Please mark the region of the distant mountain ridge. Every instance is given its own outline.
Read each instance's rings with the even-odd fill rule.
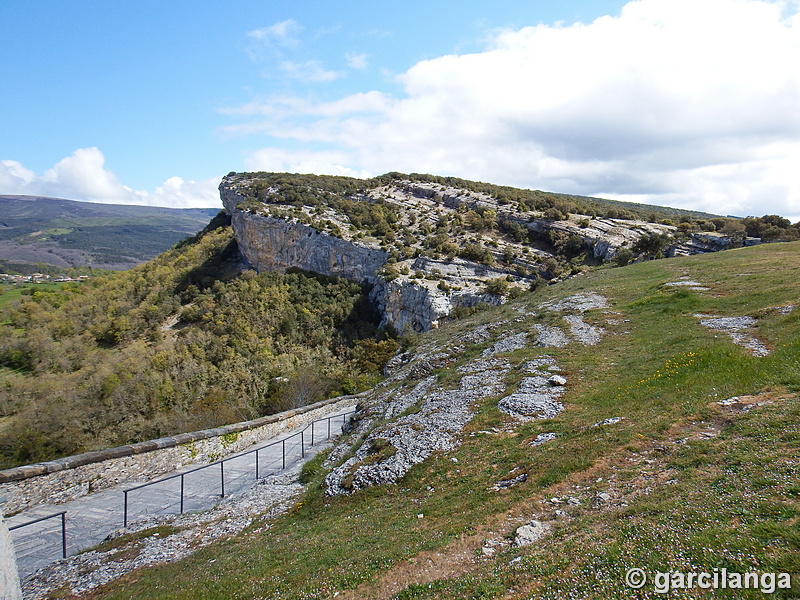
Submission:
[[[9,266],[42,263],[58,268],[89,267],[119,270],[129,268],[153,258],[179,241],[201,230],[220,209],[214,208],[200,209],[196,208],[182,209],[128,205],[102,204],[47,197],[15,195],[0,195],[0,261]]]

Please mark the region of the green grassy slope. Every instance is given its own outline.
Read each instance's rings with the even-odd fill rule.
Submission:
[[[597,271],[536,292],[503,307],[482,312],[420,337],[419,346],[455,344],[460,332],[500,318],[518,319],[518,330],[534,331],[540,302],[589,291],[607,296],[612,308],[587,312],[586,320],[608,330],[596,346],[528,347],[505,356],[515,365],[545,353],[555,357],[568,375],[565,411],[551,420],[516,424],[489,400],[467,427],[460,448],[434,457],[412,469],[399,484],[365,490],[348,497],[324,498],[320,468],[301,504],[269,526],[203,549],[180,563],[142,570],[96,591],[91,598],[247,599],[354,598],[599,598],[663,597],[649,584],[636,593],[623,584],[627,568],[640,567],[652,575],[657,571],[786,571],[794,574],[794,590],[777,590],[772,598],[798,597],[800,565],[800,406],[794,393],[800,389],[800,312],[775,309],[800,302],[800,243],[769,245],[702,256],[662,260]],[[772,352],[757,358],[723,334],[702,327],[696,314],[758,317],[755,333]],[[517,526],[533,519],[548,522],[552,533],[533,546],[518,549],[508,544]],[[761,598],[761,591],[717,590],[714,598]],[[527,473],[527,481],[497,492],[492,485],[516,473]],[[664,286],[683,277],[703,283],[706,292]],[[538,433],[557,432],[556,440],[532,447]],[[745,394],[754,396],[728,408],[716,402]],[[491,342],[468,347],[460,361],[473,357]],[[488,558],[481,550],[487,540],[497,541],[497,551]],[[613,417],[625,417],[617,423],[593,428],[594,423]],[[445,381],[460,362],[438,372]],[[696,588],[688,597],[709,597]]]

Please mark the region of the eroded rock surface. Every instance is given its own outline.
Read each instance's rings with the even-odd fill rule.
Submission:
[[[722,332],[728,335],[734,343],[745,348],[755,356],[760,357],[766,356],[770,354],[770,349],[754,336],[751,332],[757,325],[757,320],[753,317],[749,316],[733,317],[721,317],[710,315],[697,314],[696,317],[700,318],[700,324],[712,330]]]
[[[538,312],[516,307],[521,317],[477,326],[458,337],[459,343],[449,347],[421,345],[415,352],[402,353],[390,360],[385,371],[388,378],[360,403],[360,413],[352,433],[363,436],[356,448],[345,448],[343,444],[334,450],[326,465],[333,468],[325,480],[326,494],[333,495],[349,493],[370,486],[396,482],[415,466],[437,451],[450,451],[459,445],[464,426],[473,418],[475,408],[483,401],[498,396],[497,407],[519,422],[552,418],[564,410],[563,400],[568,388],[568,381],[552,355],[537,356],[516,367],[523,373],[521,380],[513,376],[513,352],[542,345],[597,344],[606,331],[584,321],[587,311],[609,307],[608,299],[596,293],[580,293],[558,301],[539,305]],[[542,312],[554,312],[564,320],[569,330],[534,322]],[[463,362],[463,354],[474,344],[485,345],[474,359]],[[349,452],[353,453],[344,463],[337,464]],[[554,435],[542,439],[538,443],[553,439]],[[513,388],[508,381],[520,381]],[[449,375],[441,379],[442,370]]]
[[[523,365],[524,370],[530,375],[522,379],[516,391],[498,401],[498,406],[500,410],[522,421],[553,418],[564,409],[563,404],[558,400],[565,392],[566,377],[552,375],[552,370],[558,368],[553,357],[544,356],[528,362]]]
[[[568,335],[561,327],[541,325],[537,323],[535,327],[538,333],[537,344],[546,347],[563,347],[570,343],[570,338],[586,346],[595,345],[600,342],[602,336],[606,331],[602,328],[585,322],[584,313],[590,310],[608,308],[608,302],[606,298],[594,292],[576,294],[560,300],[541,303],[538,309],[549,312],[568,312],[562,318],[566,323],[569,333]]]
[[[356,451],[355,455],[331,471],[325,479],[326,493],[332,495],[352,492],[366,487],[394,482],[406,474],[411,467],[423,461],[434,452],[451,450],[459,444],[458,435],[473,416],[473,404],[477,401],[501,393],[505,386],[503,379],[511,367],[505,360],[493,358],[478,358],[457,369],[461,376],[456,388],[450,389],[435,384],[435,377],[430,377],[418,384],[408,392],[402,390],[383,398],[364,411],[368,413],[380,412],[384,416],[401,414],[389,423],[375,427]]]

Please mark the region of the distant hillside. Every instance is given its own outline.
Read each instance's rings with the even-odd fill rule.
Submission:
[[[120,270],[130,268],[160,254],[179,241],[203,228],[219,209],[178,209],[124,205],[100,204],[45,197],[0,195],[0,266],[5,270],[24,271],[39,262],[59,268],[76,267],[89,267]]]

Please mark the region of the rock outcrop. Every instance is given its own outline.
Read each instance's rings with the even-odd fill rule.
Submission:
[[[336,276],[363,283],[377,283],[376,272],[387,262],[388,254],[381,249],[360,244],[333,236],[309,226],[274,217],[264,216],[243,211],[233,211],[232,222],[240,252],[257,271],[284,272],[288,269],[293,268],[331,276]]]
[[[673,226],[634,220],[630,220],[603,218],[589,218],[577,214],[574,219],[556,221],[541,219],[533,219],[526,225],[530,230],[541,235],[549,235],[551,231],[560,232],[567,235],[579,237],[590,250],[595,258],[607,261],[611,260],[622,247],[632,247],[643,235],[654,234],[662,234],[671,235],[676,230]]]
[[[668,252],[668,256],[672,257],[676,256],[702,254],[726,250],[740,246],[746,247],[759,245],[763,242],[760,238],[748,237],[738,240],[731,236],[720,233],[712,232],[694,232],[690,239],[685,242],[671,246]]]
[[[254,269],[283,272],[291,268],[353,280],[371,287],[370,297],[383,316],[382,323],[400,330],[428,331],[458,308],[469,308],[481,303],[498,304],[543,280],[555,281],[574,272],[578,267],[569,260],[580,255],[591,261],[610,261],[624,248],[631,250],[645,236],[668,240],[678,231],[674,226],[637,220],[600,217],[541,210],[523,202],[511,202],[501,187],[492,193],[463,181],[468,189],[431,181],[406,179],[397,174],[371,180],[260,173],[229,174],[220,183],[220,196],[231,221],[241,254]],[[673,246],[671,254],[692,254],[730,247],[730,238],[714,234],[696,234],[687,243]]]
[[[281,206],[280,217],[259,209],[264,207],[247,196],[247,176],[232,174],[225,178],[220,185],[220,196],[230,217],[240,252],[254,270],[282,272],[294,268],[329,276],[339,276],[371,286],[370,298],[382,315],[382,326],[390,325],[400,331],[426,331],[436,326],[457,307],[469,308],[481,303],[498,305],[504,301],[503,295],[486,291],[486,283],[493,279],[504,278],[524,287],[530,286],[529,278],[519,275],[517,269],[510,266],[489,265],[454,257],[446,261],[424,256],[412,256],[403,260],[391,259],[388,251],[375,240],[366,239],[348,230],[346,216],[325,210],[325,223],[335,223],[338,236],[323,229],[320,220],[313,220],[320,211],[306,206],[298,219],[297,207],[290,215],[288,206]],[[423,191],[409,187],[407,191],[412,197],[424,196]],[[448,204],[458,207],[457,196],[448,196]]]
[[[555,358],[548,354],[539,354],[527,360],[519,359],[519,351],[542,346],[535,333],[541,317],[571,316],[595,320],[600,316],[589,311],[603,310],[603,315],[613,315],[607,299],[596,292],[582,292],[555,302],[515,307],[520,316],[510,320],[498,320],[480,325],[460,334],[456,345],[444,346],[436,342],[423,343],[415,351],[397,355],[385,367],[386,380],[361,398],[358,414],[349,432],[350,436],[333,449],[325,464],[331,469],[324,481],[327,495],[349,494],[367,487],[397,482],[415,465],[422,462],[435,452],[448,452],[458,447],[464,436],[463,430],[481,404],[493,403],[510,418],[505,428],[514,428],[516,423],[552,419],[564,410],[570,383]],[[593,345],[594,340],[573,333],[568,335],[560,330],[565,344]],[[533,442],[532,447],[556,438],[555,432],[539,435]],[[497,484],[494,489],[509,487],[522,479],[511,478]],[[471,432],[469,436],[497,434],[496,430]]]

